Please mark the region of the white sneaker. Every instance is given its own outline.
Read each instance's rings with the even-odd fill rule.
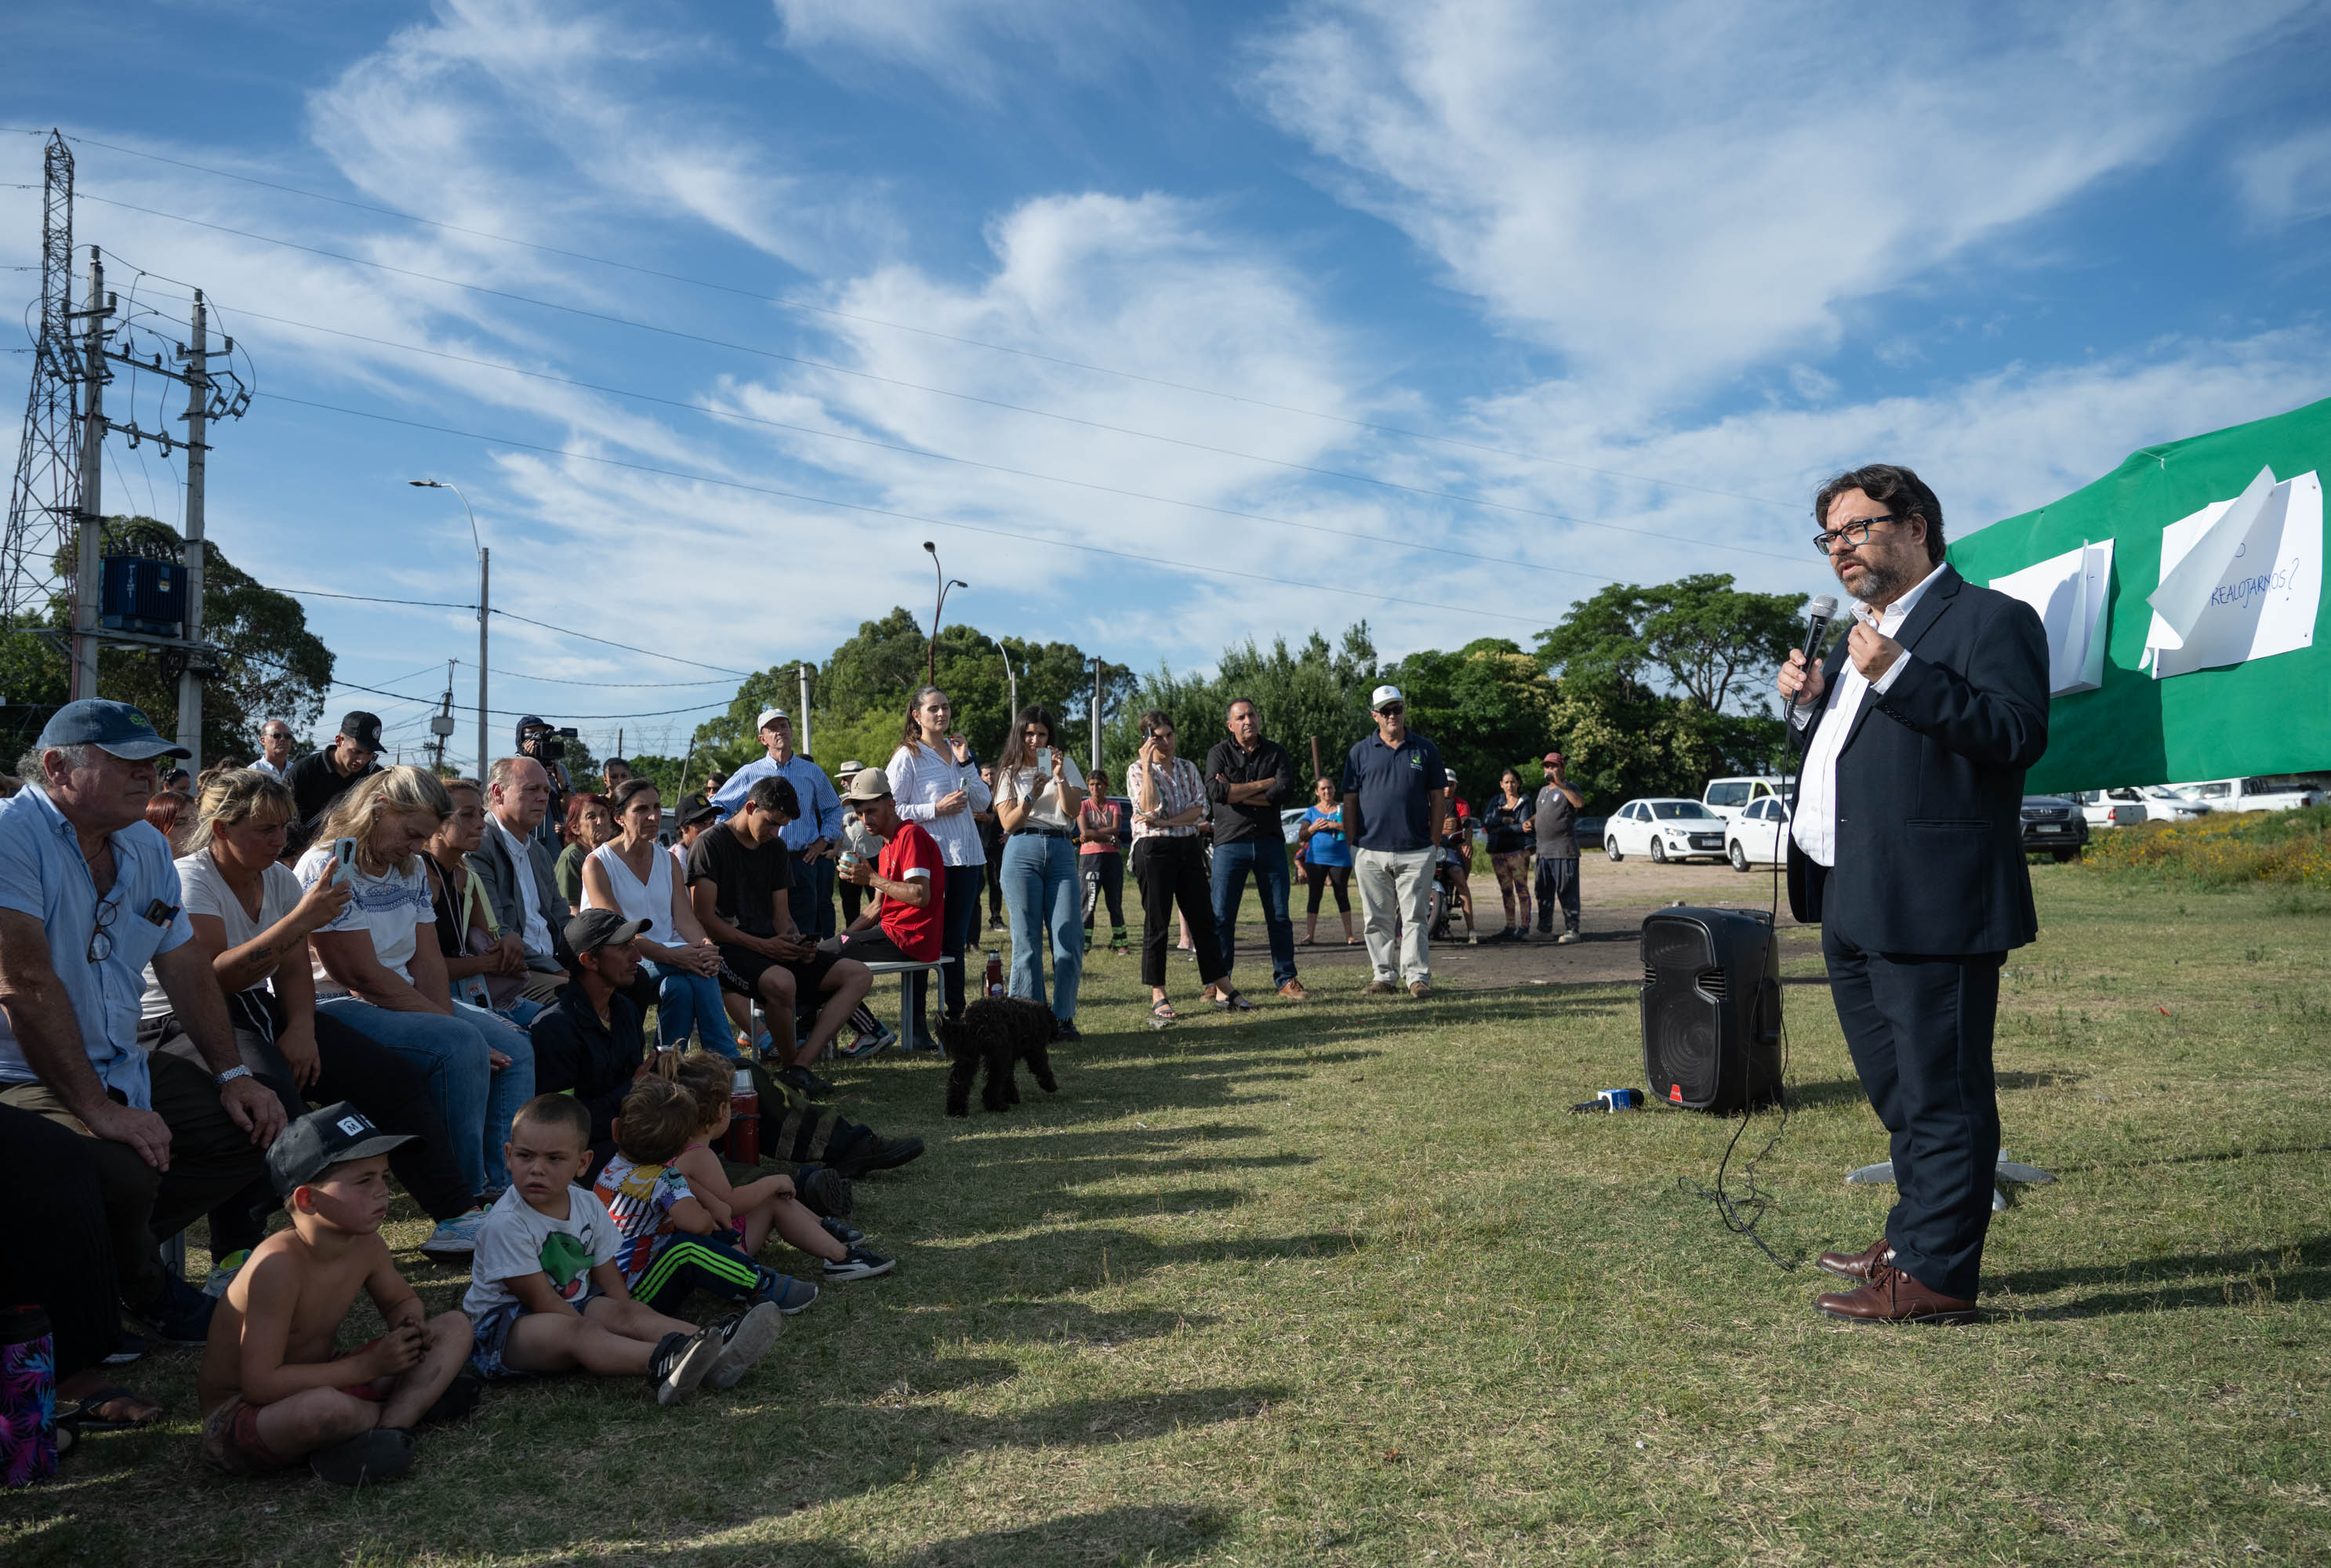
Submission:
[[[481,1205],[458,1216],[439,1222],[431,1235],[418,1249],[426,1256],[433,1258],[468,1258],[473,1253],[478,1234],[488,1216],[489,1211]]]
[[[214,1299],[222,1298],[240,1269],[249,1259],[251,1250],[243,1248],[214,1262],[203,1288],[203,1294]]]

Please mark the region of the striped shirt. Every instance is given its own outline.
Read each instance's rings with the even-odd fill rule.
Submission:
[[[1171,817],[1204,805],[1206,798],[1204,782],[1194,764],[1177,755],[1156,780],[1161,816]],[[1197,832],[1196,823],[1168,826],[1148,821],[1142,813],[1142,790],[1148,765],[1137,760],[1125,767],[1125,783],[1127,798],[1133,803],[1131,834],[1136,841],[1153,837],[1194,837]]]
[[[885,769],[900,819],[920,824],[938,844],[945,866],[985,866],[986,859],[972,813],[990,809],[991,793],[973,764],[956,764],[952,758],[920,744],[899,746]],[[965,810],[943,816],[935,812],[935,802],[957,790],[966,791],[969,801]]]

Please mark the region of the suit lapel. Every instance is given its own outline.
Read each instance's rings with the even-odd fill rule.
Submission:
[[[1964,581],[1951,565],[1946,564],[1937,568],[1933,579],[1894,637],[1907,651],[1914,651],[1920,640],[1954,601]],[[1866,693],[1840,752],[1841,756],[1851,746],[1879,704],[1879,697],[1875,690]]]

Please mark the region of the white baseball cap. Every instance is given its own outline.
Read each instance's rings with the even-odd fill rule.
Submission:
[[[756,721],[756,731],[766,727],[773,720],[782,718],[790,719],[789,714],[783,708],[771,707],[761,711]]]
[[[1387,684],[1375,687],[1371,698],[1371,711],[1379,711],[1391,703],[1404,703],[1404,697],[1396,686]]]

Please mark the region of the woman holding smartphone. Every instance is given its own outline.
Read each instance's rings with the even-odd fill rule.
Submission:
[[[986,860],[973,813],[988,811],[993,800],[989,785],[980,779],[968,742],[952,730],[952,707],[945,691],[928,685],[912,694],[903,724],[901,743],[885,768],[899,817],[922,826],[939,845],[945,870],[941,925],[941,956],[949,962],[942,971],[947,1020],[959,1019],[966,1003],[964,957],[976,918]]]
[[[682,1050],[692,1030],[705,1050],[733,1058],[737,1053],[719,984],[720,955],[702,927],[670,853],[657,841],[661,819],[661,795],[653,782],[633,776],[617,787],[614,803],[616,834],[589,852],[583,865],[584,908],[615,910],[627,921],[647,920],[650,930],[635,942],[644,973],[655,982],[659,1046]]]
[[[1040,1002],[1046,1000],[1042,953],[1045,931],[1050,933],[1053,968],[1051,1005],[1061,1041],[1080,1040],[1074,1020],[1084,952],[1075,821],[1087,798],[1084,778],[1065,750],[1053,745],[1054,724],[1050,711],[1038,704],[1022,708],[996,765],[993,804],[1005,840],[998,872],[1013,936],[1009,994]]]
[[[1127,790],[1133,805],[1133,869],[1143,900],[1142,978],[1154,995],[1149,1021],[1160,1028],[1177,1018],[1165,989],[1169,915],[1177,906],[1194,939],[1202,985],[1214,993],[1213,1006],[1222,1010],[1251,1011],[1253,1005],[1230,983],[1220,954],[1198,826],[1207,809],[1204,784],[1194,764],[1176,755],[1174,722],[1163,711],[1150,710],[1140,717],[1142,738],[1138,759],[1126,769]]]
[[[422,1068],[452,1139],[452,1149],[464,1179],[477,1196],[497,1193],[509,1184],[503,1153],[512,1116],[534,1093],[533,1053],[529,1033],[493,1012],[453,1001],[435,930],[435,913],[418,853],[452,810],[451,797],[434,774],[405,765],[366,775],[334,802],[293,873],[310,890],[332,874],[347,879],[354,890],[350,904],[310,935],[318,1011]]]

